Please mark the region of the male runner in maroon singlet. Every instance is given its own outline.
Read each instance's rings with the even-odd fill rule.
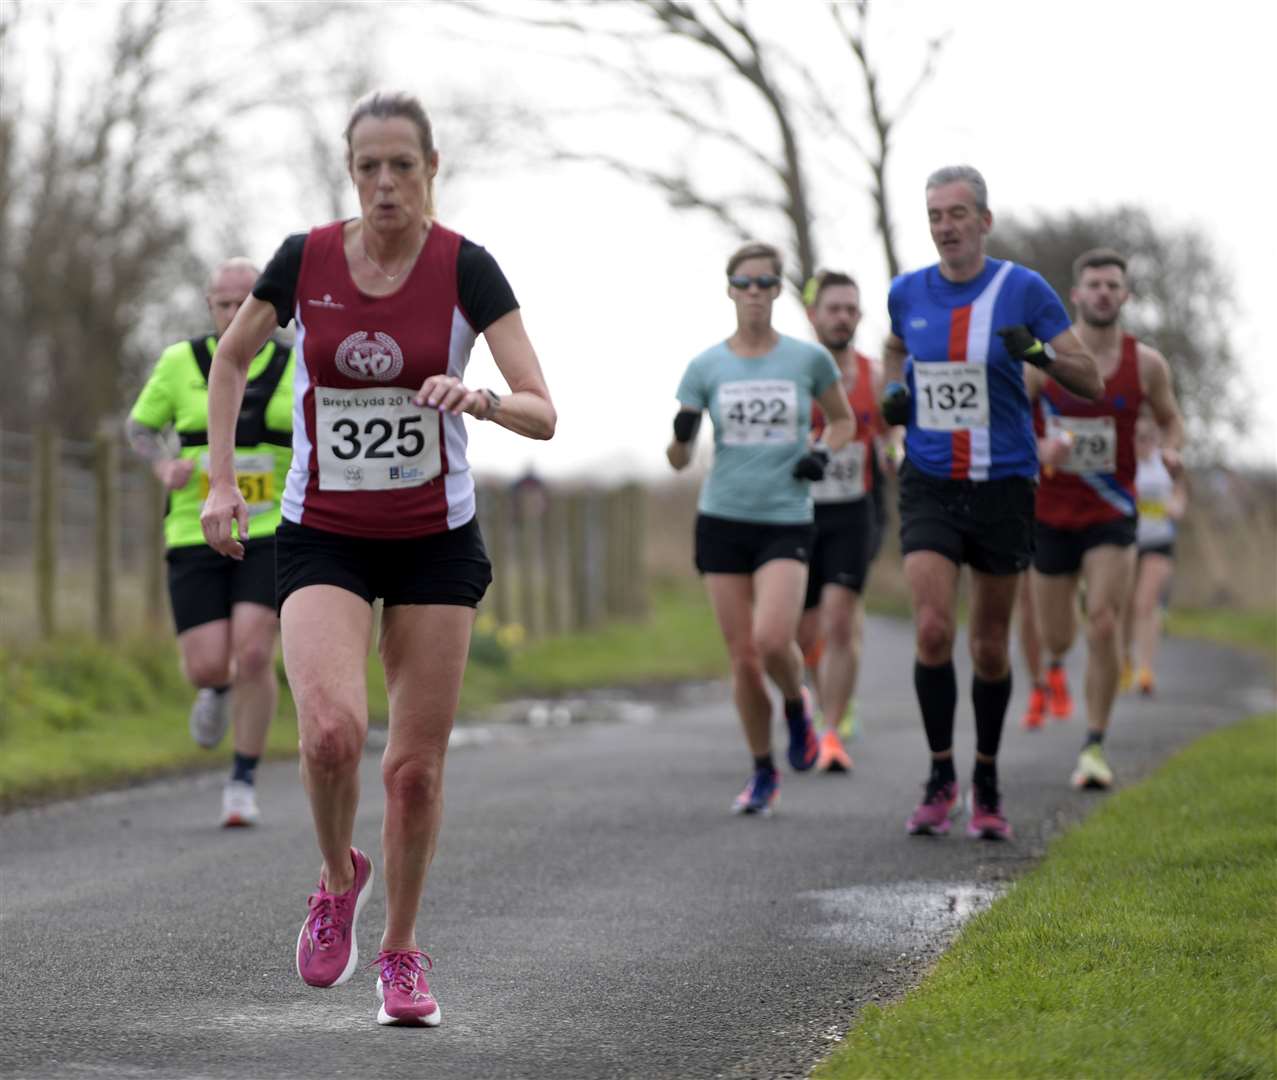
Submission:
[[[1183,429],[1167,362],[1157,351],[1124,333],[1119,323],[1121,308],[1129,296],[1125,258],[1109,248],[1085,252],[1075,262],[1071,298],[1077,312],[1073,332],[1097,358],[1106,389],[1100,401],[1084,401],[1028,369],[1028,391],[1037,403],[1042,469],[1035,509],[1034,587],[1043,642],[1050,657],[1049,687],[1063,683],[1063,659],[1076,637],[1076,602],[1079,585],[1085,581],[1088,653],[1085,693],[1088,731],[1072,780],[1073,786],[1107,788],[1114,777],[1101,749],[1119,683],[1122,610],[1134,570],[1137,509],[1134,484],[1136,467],[1135,427],[1142,403],[1146,401],[1163,435],[1163,458],[1172,474],[1180,472]]]

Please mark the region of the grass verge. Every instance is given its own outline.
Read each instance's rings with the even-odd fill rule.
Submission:
[[[229,757],[229,745],[211,753],[195,746],[188,735],[186,717],[194,694],[179,672],[176,648],[170,639],[139,637],[108,648],[86,638],[65,638],[49,643],[0,650],[0,807],[54,795],[72,794],[164,772],[219,765]],[[710,610],[696,582],[662,584],[653,589],[650,617],[641,622],[609,624],[591,632],[532,643],[520,648],[475,648],[462,691],[462,716],[514,696],[557,693],[599,685],[679,680],[723,675],[727,658]],[[270,733],[268,755],[275,758],[296,754],[297,732],[292,701],[282,680],[281,703]],[[368,665],[369,710],[373,722],[384,722],[387,709],[381,665],[374,654]]]
[[[1173,636],[1206,640],[1264,654],[1272,662],[1277,661],[1277,611],[1241,611],[1222,609],[1172,609],[1167,612],[1166,628]]]
[[[841,1047],[813,1075],[820,1080],[872,1077],[1271,1077],[1277,1074],[1277,831],[1271,795],[1277,786],[1277,714],[1267,714],[1205,737],[1162,767],[1153,777],[1105,802],[1086,822],[1053,842],[1045,860],[967,927],[920,988],[892,1007],[868,1007]]]

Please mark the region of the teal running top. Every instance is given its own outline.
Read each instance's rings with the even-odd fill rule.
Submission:
[[[810,483],[792,477],[793,464],[807,452],[813,401],[840,378],[833,357],[820,345],[781,335],[778,344],[763,357],[742,358],[721,341],[692,360],[679,385],[676,397],[685,408],[709,411],[714,430],[714,461],[700,495],[698,508],[703,514],[756,523],[801,524],[814,520]]]

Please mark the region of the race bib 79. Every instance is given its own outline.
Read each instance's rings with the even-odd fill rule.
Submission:
[[[1111,417],[1084,418],[1067,416],[1051,416],[1048,421],[1048,433],[1058,435],[1065,432],[1070,444],[1069,458],[1061,467],[1062,471],[1074,474],[1115,472],[1117,443],[1115,418]]]

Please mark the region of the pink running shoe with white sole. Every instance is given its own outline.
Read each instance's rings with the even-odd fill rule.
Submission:
[[[969,799],[969,814],[967,826],[967,832],[970,837],[991,840],[1010,840],[1012,835],[1011,826],[1001,811],[1000,796],[996,788],[973,786]]]
[[[948,833],[958,802],[958,787],[956,781],[942,782],[933,777],[926,782],[923,801],[917,806],[907,823],[907,832],[912,835],[944,835]]]
[[[296,965],[299,976],[310,986],[324,988],[342,984],[352,976],[358,961],[356,926],[359,915],[371,892],[373,869],[370,859],[360,850],[352,847],[351,856],[355,871],[355,880],[350,890],[341,894],[330,893],[321,881],[316,891],[308,898],[309,912],[299,934],[296,953]]]
[[[441,1021],[441,1010],[428,985],[424,971],[434,965],[425,953],[414,950],[381,950],[376,962],[380,970],[377,985],[378,998],[381,1003],[377,1020],[382,1025],[417,1026],[438,1026]]]

